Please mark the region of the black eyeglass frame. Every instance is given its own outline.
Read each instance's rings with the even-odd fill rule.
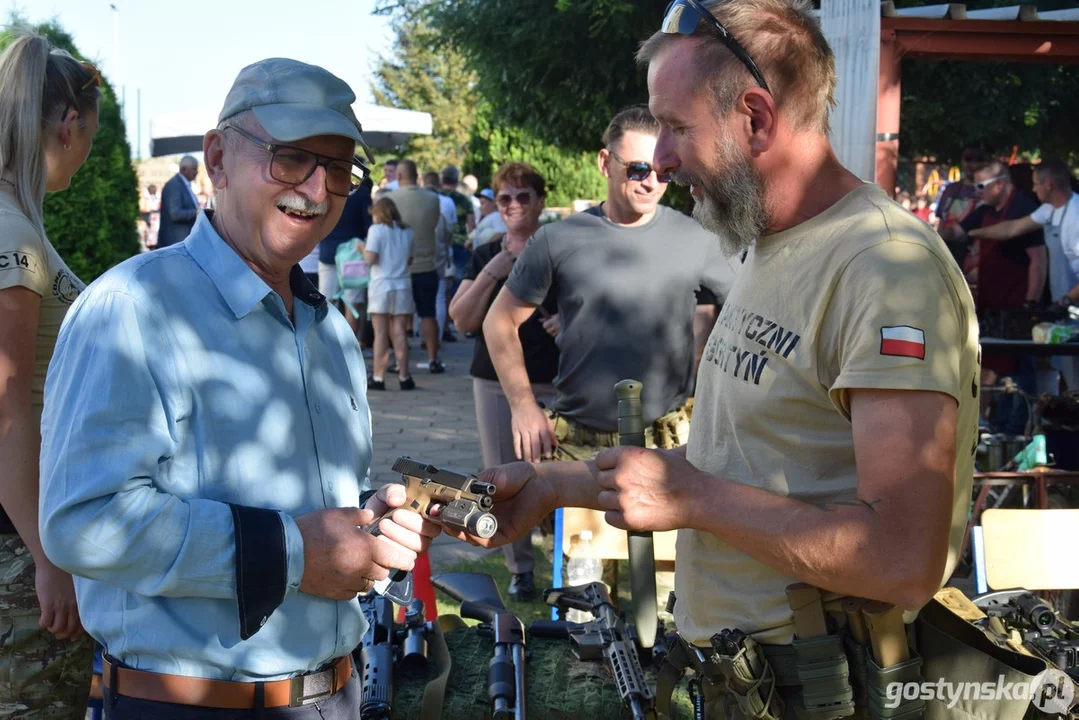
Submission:
[[[746,49],[740,44],[723,24],[719,22],[705,6],[696,0],[672,0],[665,12],[661,28],[663,33],[693,36],[702,19],[712,29],[718,38],[747,69],[761,88],[772,94],[770,89],[762,73]],[[686,9],[692,9],[697,18],[689,28],[688,20],[684,20]],[[673,22],[673,29],[671,28],[673,11],[680,7],[681,11]]]
[[[645,161],[638,161],[628,162],[608,147],[607,152],[620,164],[626,168],[627,179],[637,182],[641,182],[646,179],[652,172],[656,173],[658,181],[662,183],[670,183],[672,178],[672,173],[660,173],[652,164]],[[631,166],[643,166],[647,167],[648,173],[642,177],[636,178],[631,175]]]
[[[232,124],[223,125],[221,130],[233,130],[249,141],[271,154],[270,163],[271,178],[278,182],[294,186],[301,185],[308,181],[318,167],[328,168],[331,163],[350,163],[353,169],[357,168],[363,171],[357,182],[350,182],[350,192],[344,195],[330,190],[327,172],[326,189],[328,193],[340,197],[347,197],[357,190],[365,179],[370,176],[371,172],[370,168],[357,154],[349,161],[340,158],[323,155],[306,149],[291,145],[273,143],[263,140]],[[305,153],[315,158],[315,162],[302,180],[295,182],[286,181],[273,176],[272,171],[275,157],[279,150],[288,150]],[[364,144],[360,142],[372,165],[374,161],[369,149]],[[354,171],[351,176],[357,177]]]

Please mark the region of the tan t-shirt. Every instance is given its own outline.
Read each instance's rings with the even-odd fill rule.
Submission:
[[[403,187],[385,195],[395,203],[404,223],[413,230],[414,241],[413,246],[413,259],[410,269],[412,274],[416,274],[436,270],[437,230],[441,212],[439,196],[432,191],[412,185]]]
[[[877,185],[863,185],[817,217],[786,231],[761,239],[749,254],[709,339],[700,368],[687,457],[699,469],[723,478],[814,503],[851,498],[858,487],[847,390],[854,388],[927,390],[946,393],[958,401],[956,474],[947,578],[955,567],[969,507],[977,426],[979,359],[978,330],[971,295],[947,247],[932,229],[889,199]],[[795,581],[704,532],[682,530],[677,541],[676,622],[689,641],[706,646],[711,635],[725,628],[739,628],[766,643],[790,643],[794,627],[784,588]]]
[[[32,405],[36,423],[40,420],[45,379],[61,324],[70,306],[85,286],[69,269],[47,239],[41,235],[19,209],[12,186],[5,182],[0,182],[0,290],[16,287],[26,287],[41,296],[32,391]]]

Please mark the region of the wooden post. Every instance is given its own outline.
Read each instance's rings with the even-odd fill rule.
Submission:
[[[877,118],[876,162],[875,177],[877,183],[891,196],[895,197],[899,152],[899,144],[898,135],[900,126],[901,104],[901,55],[895,30],[882,30],[879,64],[879,76]]]

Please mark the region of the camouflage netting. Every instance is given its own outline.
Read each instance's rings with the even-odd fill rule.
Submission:
[[[622,708],[616,684],[604,665],[599,662],[583,662],[576,659],[568,642],[529,638],[530,655],[526,674],[527,712],[528,720],[620,720],[631,716]],[[486,683],[488,664],[493,654],[493,638],[481,635],[474,627],[445,633],[453,665],[442,712],[444,720],[485,720],[490,717]],[[413,720],[419,716],[425,681],[408,681],[397,677],[392,716],[397,720]],[[676,693],[674,702],[677,718],[693,717],[684,681]],[[654,688],[655,674],[646,670],[648,679]],[[431,677],[436,673],[432,666]]]

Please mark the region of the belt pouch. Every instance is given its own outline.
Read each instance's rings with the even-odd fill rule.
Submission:
[[[925,711],[926,700],[920,697],[920,689],[923,678],[921,671],[922,660],[920,656],[913,654],[909,660],[885,669],[880,668],[872,656],[867,657],[867,690],[870,715],[874,720],[906,720],[921,717]],[[917,687],[919,692],[918,696],[910,700],[904,698],[903,690],[908,687]],[[893,688],[889,694],[889,685]]]
[[[797,673],[802,685],[802,699],[808,717],[814,720],[826,720],[851,716],[854,712],[853,692],[849,679],[849,668],[841,637],[837,635],[825,635],[817,637],[794,640],[792,644],[797,658],[796,665]]]

